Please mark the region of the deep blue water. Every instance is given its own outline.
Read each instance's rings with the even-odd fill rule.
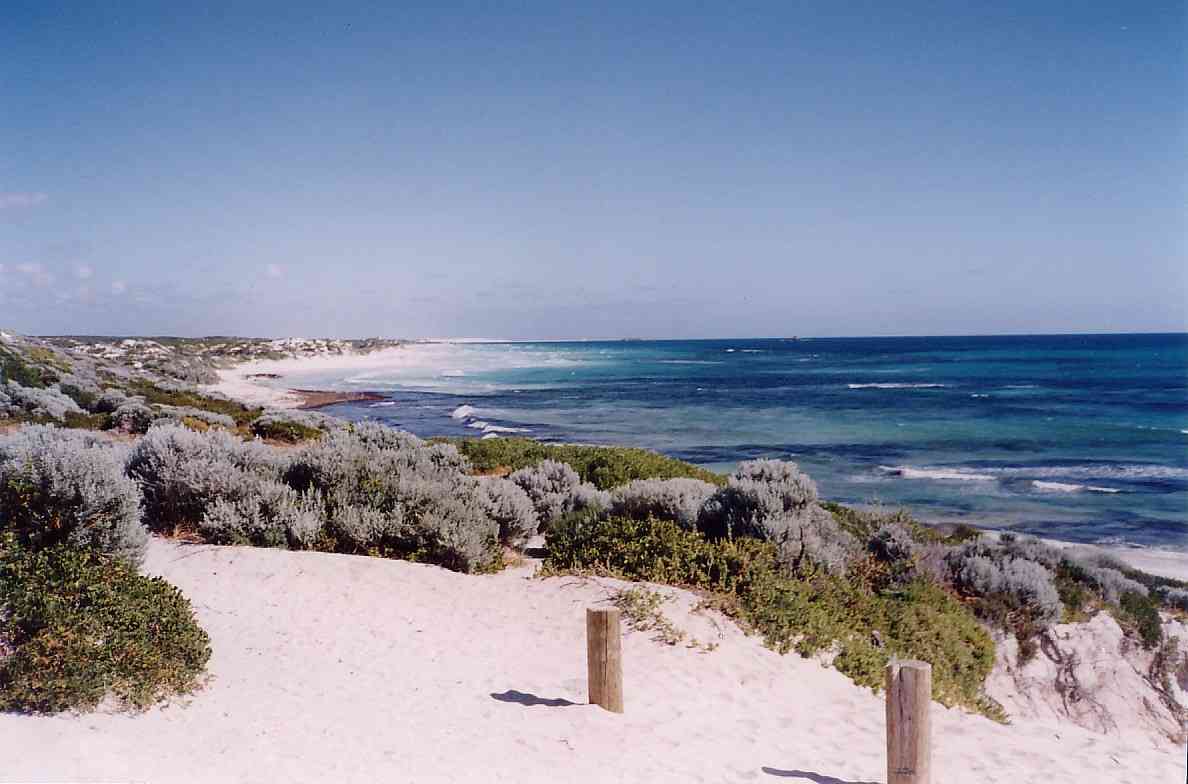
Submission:
[[[1010,526],[1055,538],[1188,547],[1188,335],[1126,335],[670,341],[485,344],[426,347],[427,359],[415,367],[306,379],[302,383],[384,389],[391,395],[386,404],[344,404],[330,412],[353,418],[376,418],[425,436],[497,433],[506,427],[543,440],[639,445],[723,470],[745,458],[764,456],[794,459],[817,480],[824,496],[848,503],[906,505],[924,520],[961,520],[986,526]]]

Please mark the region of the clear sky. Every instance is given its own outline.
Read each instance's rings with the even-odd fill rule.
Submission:
[[[980,2],[500,3],[81,3],[6,1],[0,19],[0,325],[27,333],[321,335],[334,336],[667,337],[1185,330],[1188,318],[1188,2]]]

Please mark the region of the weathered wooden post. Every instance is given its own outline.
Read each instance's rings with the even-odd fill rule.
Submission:
[[[887,784],[931,784],[931,733],[930,720],[931,698],[931,664],[915,660],[893,661],[886,667],[886,714]]]
[[[620,617],[620,612],[618,608],[603,609],[587,609],[588,694],[590,703],[598,705],[609,711],[623,713]]]

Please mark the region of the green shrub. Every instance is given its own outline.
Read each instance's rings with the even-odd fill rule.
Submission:
[[[300,443],[317,439],[324,434],[321,430],[290,420],[268,419],[261,417],[251,423],[250,429],[253,434],[259,437],[275,441],[292,444]]]
[[[626,578],[683,586],[715,593],[719,607],[762,636],[768,646],[780,652],[796,651],[805,657],[834,649],[834,666],[860,684],[878,689],[883,681],[883,669],[892,656],[922,659],[933,664],[933,697],[944,704],[965,706],[997,719],[1004,718],[1000,707],[984,695],[983,685],[994,663],[994,642],[968,609],[937,585],[919,579],[893,589],[880,589],[881,566],[871,558],[845,576],[820,571],[791,573],[782,568],[776,545],[744,537],[709,542],[700,533],[682,530],[675,522],[578,514],[562,519],[548,534],[546,573],[590,570]]]
[[[496,438],[492,439],[455,439],[451,440],[478,471],[487,472],[502,470],[509,472],[535,465],[547,459],[565,463],[577,472],[581,480],[606,491],[637,479],[690,477],[720,485],[725,483],[724,477],[697,466],[644,449],[563,444],[545,444],[528,438]]]
[[[1118,607],[1118,619],[1123,627],[1136,631],[1144,648],[1148,650],[1154,650],[1163,639],[1162,628],[1156,600],[1137,592],[1127,592],[1121,596]]]
[[[44,388],[57,381],[58,377],[50,371],[27,363],[18,355],[8,350],[0,348],[0,380],[7,380],[14,381],[24,387]]]
[[[130,384],[130,391],[137,395],[143,396],[145,403],[152,405],[163,405],[195,408],[214,413],[230,416],[239,425],[246,425],[261,414],[262,409],[248,407],[234,401],[205,396],[196,391],[182,388],[170,389],[158,386],[146,380],[136,380]]]
[[[161,579],[141,576],[126,564],[90,551],[60,546],[36,552],[17,546],[12,537],[0,543],[0,633],[12,653],[0,660],[0,710],[42,713],[93,709],[109,694],[125,708],[145,708],[171,695],[193,691],[210,656],[209,638],[194,620],[190,604],[176,588]]]

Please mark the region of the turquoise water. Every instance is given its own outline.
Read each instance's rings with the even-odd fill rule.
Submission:
[[[390,399],[381,403],[339,405],[331,412],[352,418],[375,418],[426,436],[522,434],[546,440],[639,445],[720,469],[757,456],[793,459],[814,476],[826,497],[850,503],[908,506],[921,518],[1006,526],[1067,540],[1188,547],[1188,334],[1006,337],[670,341],[484,344],[426,347],[428,359],[415,367],[305,380],[325,385],[385,389]]]

